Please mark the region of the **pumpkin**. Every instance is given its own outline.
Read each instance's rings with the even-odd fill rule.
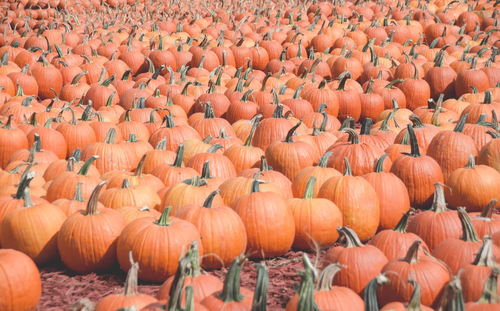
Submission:
[[[77,211],[66,219],[62,226],[57,238],[57,244],[60,256],[64,264],[72,270],[81,273],[87,273],[95,271],[103,271],[113,266],[116,262],[116,241],[126,223],[122,215],[115,211],[105,208],[98,208],[98,198],[101,190],[106,182],[101,182],[94,190],[88,202],[85,210]]]
[[[409,216],[409,212],[405,212],[396,226],[392,229],[387,229],[380,231],[370,240],[368,244],[375,246],[383,252],[389,260],[403,258],[408,251],[409,247],[417,240],[421,240],[419,236],[411,232],[407,232],[407,224]],[[420,250],[429,252],[428,248],[425,242],[422,240]]]
[[[380,228],[385,229],[393,228],[399,221],[402,215],[410,209],[410,202],[407,189],[403,182],[397,176],[390,172],[383,172],[383,166],[384,160],[387,158],[388,154],[384,154],[377,162],[375,172],[367,174],[363,176],[372,186],[376,192],[378,196],[380,204]]]
[[[472,262],[462,267],[459,276],[463,292],[463,297],[465,302],[474,301],[478,301],[481,297],[483,288],[487,281],[490,274],[497,264],[494,256],[493,255],[493,248],[494,246],[490,237],[488,236],[484,236],[482,245],[477,254]]]
[[[478,155],[478,163],[481,164],[487,165],[495,169],[500,173],[500,159],[499,154],[500,154],[498,150],[500,145],[500,134],[496,132],[492,131],[486,132],[494,138],[483,147],[480,151]]]
[[[316,150],[309,143],[302,141],[293,141],[293,135],[295,131],[303,122],[299,122],[289,130],[284,141],[271,143],[267,148],[265,152],[267,161],[273,168],[282,173],[291,180],[292,180],[301,169],[312,165],[318,161],[319,157]]]
[[[215,144],[210,147],[206,152],[196,154],[192,157],[186,165],[194,169],[200,174],[202,173],[202,169],[205,162],[210,161],[211,165],[211,173],[213,177],[219,177],[217,178],[227,179],[236,176],[236,170],[233,164],[230,159],[222,154],[216,151],[223,147],[219,144]]]
[[[421,155],[419,145],[414,131],[412,126],[409,123],[407,127],[410,140],[411,154],[404,154],[398,157],[394,162],[391,168],[391,172],[401,179],[407,188],[410,199],[410,205],[416,208],[425,208],[429,206],[432,201],[432,196],[434,192],[433,188],[435,183],[439,183],[444,181],[442,170],[438,163],[432,157],[425,155]]]
[[[440,183],[436,183],[433,197],[434,197],[432,205],[430,209],[417,214],[409,220],[407,230],[419,236],[427,245],[431,251],[444,240],[452,238],[458,239],[463,233],[461,223],[456,212],[451,210],[447,209],[443,188]]]
[[[6,123],[0,129],[0,167],[5,168],[12,153],[16,151],[28,148],[29,143],[27,138],[23,131],[13,125],[12,115],[9,115]]]
[[[161,199],[155,191],[149,187],[144,185],[131,186],[129,181],[126,177],[123,181],[121,188],[108,188],[100,195],[99,200],[105,207],[116,210],[121,207],[128,206],[146,206],[150,208],[155,208],[160,205]]]
[[[60,208],[47,202],[44,203],[34,204],[28,192],[23,198],[24,202],[23,207],[19,209],[15,209],[5,216],[0,226],[0,245],[4,248],[10,248],[21,251],[29,256],[36,263],[40,265],[45,264],[58,258],[57,243],[57,236],[66,216]],[[27,175],[33,174],[35,173],[32,172]],[[28,179],[33,178],[28,176]],[[29,187],[26,188],[29,192]]]
[[[343,225],[351,228],[358,236],[361,241],[367,241],[376,233],[380,220],[380,208],[378,196],[373,187],[362,177],[352,175],[349,162],[345,157],[345,168],[344,175],[339,177],[332,177],[325,181],[318,194],[318,198],[324,198],[328,199],[337,205],[342,213],[343,217]]]
[[[245,251],[247,242],[246,229],[240,217],[229,206],[212,206],[213,199],[221,190],[216,190],[208,196],[202,206],[192,205],[186,205],[177,210],[175,215],[180,218],[188,221],[195,225],[199,232],[202,240],[203,249],[206,254],[202,261],[202,266],[207,269],[214,269],[229,265],[236,257]]]
[[[327,151],[319,160],[317,166],[312,166],[306,167],[302,169],[298,172],[293,180],[292,185],[293,194],[295,198],[301,197],[305,192],[306,187],[309,182],[311,177],[315,177],[315,185],[312,196],[313,198],[317,197],[319,190],[325,181],[334,176],[341,176],[342,174],[334,168],[329,168],[326,166],[328,160],[332,153]]]
[[[315,278],[317,275],[317,271],[312,265],[307,255],[303,252],[302,257],[304,265],[304,270],[299,273],[301,280],[298,291],[286,305],[286,311],[306,309],[331,310],[362,310],[364,306],[363,300],[351,289],[342,286],[332,285],[332,281],[336,275],[341,270],[341,266],[337,264],[332,264],[323,269],[315,286]]]
[[[221,291],[218,291],[204,298],[200,303],[209,310],[248,310],[251,306],[253,293],[248,293],[242,294],[240,291],[240,273],[243,265],[246,260],[240,255],[239,257],[235,258],[228,271],[224,280],[224,285]]]
[[[139,218],[126,225],[119,237],[117,241],[117,256],[120,267],[124,270],[130,269],[131,264],[128,259],[129,252],[132,252],[132,256],[137,258],[137,262],[141,264],[141,268],[138,275],[139,279],[152,282],[163,282],[176,271],[178,258],[186,252],[187,246],[193,241],[197,241],[201,246],[200,235],[196,227],[190,223],[181,219],[169,216],[173,208],[169,206],[163,210],[162,214],[158,220],[150,217]]]
[[[338,238],[338,234],[335,228],[342,226],[342,215],[338,207],[332,202],[326,199],[316,198],[313,196],[316,179],[314,176],[311,176],[306,186],[302,199],[297,198],[288,200],[288,205],[292,211],[295,222],[295,236],[293,244],[293,248],[313,250],[316,246],[322,248],[332,245]]]
[[[0,249],[0,291],[3,293],[0,297],[0,304],[3,310],[9,311],[20,310],[35,310],[42,293],[40,274],[38,268],[28,255],[13,249]]]
[[[498,199],[493,199],[480,211],[482,212],[470,213],[471,221],[477,233],[479,238],[482,238],[487,235],[490,235],[500,230],[500,220],[499,216],[493,213],[498,202]]]
[[[245,226],[247,234],[247,252],[251,258],[262,258],[279,256],[284,254],[289,250],[293,243],[295,234],[295,227],[293,214],[287,205],[285,200],[278,194],[271,192],[260,192],[259,185],[262,181],[254,180],[249,194],[244,195],[240,197],[233,203],[231,207],[241,218]]]
[[[251,128],[249,133],[243,145],[235,144],[224,150],[224,156],[230,159],[234,166],[237,174],[244,170],[252,168],[257,166],[260,162],[260,158],[265,155],[264,151],[257,147],[252,146],[253,139],[255,131],[259,123],[262,118],[262,115],[258,115],[257,117],[253,119]]]
[[[472,138],[464,134],[463,131],[465,124],[465,116],[462,116],[453,130],[443,131],[434,136],[427,149],[427,155],[435,159],[442,169],[444,180],[446,182],[454,170],[464,167],[467,163],[469,155],[471,154],[475,157],[479,154]]]
[[[445,285],[450,279],[450,273],[446,265],[433,257],[427,255],[423,255],[419,252],[420,240],[416,240],[412,245],[404,258],[390,260],[383,268],[382,271],[390,281],[378,288],[377,295],[381,305],[396,301],[403,302],[409,302],[411,297],[412,291],[411,287],[407,285],[405,280],[412,278],[421,286],[421,303],[426,306],[434,306],[438,304]]]
[[[471,154],[465,167],[454,170],[450,175],[447,182],[447,186],[445,193],[448,202],[451,207],[456,208],[460,206],[466,207],[469,211],[478,212],[494,198],[499,197],[500,191],[500,173],[494,169],[486,165],[477,165],[476,167],[474,156]],[[496,205],[500,207],[500,203]]]
[[[359,135],[352,129],[347,128],[342,131],[349,133],[349,142],[337,142],[328,150],[332,152],[332,156],[329,158],[327,166],[332,167],[340,171],[345,171],[344,158],[347,158],[351,164],[353,176],[360,176],[374,171],[377,161],[385,152],[380,148],[367,142],[362,142]],[[382,164],[384,164],[384,168],[387,172],[392,165],[392,161],[387,161]]]
[[[137,289],[138,285],[138,276],[139,266],[138,262],[134,262],[131,253],[130,255],[130,267],[127,273],[124,290],[122,294],[111,294],[104,297],[98,302],[95,308],[96,311],[116,310],[133,306],[140,308],[144,307],[152,303],[157,301],[154,297],[144,294],[140,294]]]
[[[348,287],[361,296],[366,286],[374,277],[378,275],[388,260],[382,251],[375,247],[369,244],[363,245],[354,231],[347,227],[337,228],[338,232],[345,240],[345,245],[333,247],[328,250],[326,254],[326,261],[329,263],[337,263],[349,267],[356,267],[356,269],[345,269],[336,274],[332,284],[336,285]]]

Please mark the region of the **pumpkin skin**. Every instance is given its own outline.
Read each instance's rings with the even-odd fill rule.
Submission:
[[[4,126],[0,127],[0,167],[3,168],[6,166],[12,153],[18,150],[26,149],[29,145],[28,140],[26,136],[22,130],[18,128],[13,126],[12,121],[12,116],[9,116],[8,120]]]
[[[484,208],[481,212],[474,213],[470,213],[471,221],[477,233],[479,238],[483,238],[487,235],[491,235],[496,232],[500,231],[500,215],[494,214],[495,208],[499,200],[495,199],[492,199]]]
[[[423,155],[420,154],[419,146],[412,126],[409,123],[407,127],[410,138],[411,152],[409,155],[403,154],[395,160],[391,168],[391,172],[401,179],[407,188],[410,199],[410,206],[417,208],[425,208],[429,206],[432,201],[433,188],[435,183],[440,183],[444,181],[443,173],[440,166],[434,159],[429,156]]]
[[[43,203],[34,205],[25,199],[25,208],[13,210],[4,218],[1,224],[1,228],[0,243],[3,248],[11,248],[21,251],[31,257],[35,263],[42,265],[58,258],[57,245],[57,235],[63,223],[66,219],[64,212],[57,206],[47,203]]]
[[[306,167],[300,170],[295,177],[292,184],[292,188],[293,194],[295,198],[300,198],[305,192],[308,183],[311,177],[313,177],[316,179],[315,184],[313,191],[313,197],[317,197],[320,189],[324,182],[330,178],[336,176],[343,176],[340,172],[333,168],[326,167],[328,159],[331,155],[331,152],[326,152],[319,160],[317,166]]]
[[[403,258],[407,253],[409,248],[416,240],[420,240],[419,236],[413,233],[406,231],[407,223],[409,215],[409,212],[404,213],[399,222],[394,229],[388,229],[380,231],[370,240],[368,244],[375,246],[383,252],[389,260]],[[421,242],[420,250],[430,252],[425,242]]]
[[[327,180],[320,189],[317,197],[328,199],[337,205],[343,214],[343,225],[352,228],[356,233],[361,241],[367,241],[375,234],[379,224],[380,214],[380,209],[378,196],[372,186],[362,177],[351,175],[349,161],[345,158],[345,165],[346,167],[344,175],[340,177],[333,177]]]
[[[139,293],[137,289],[137,276],[139,268],[138,263],[134,261],[131,266],[127,274],[127,278],[125,284],[125,289],[123,294],[111,294],[101,299],[97,304],[94,311],[99,311],[116,310],[129,307],[134,306],[140,309],[152,303],[157,302],[157,299],[151,296]]]
[[[390,172],[383,172],[383,163],[388,154],[384,154],[377,162],[375,172],[367,174],[363,176],[371,185],[374,189],[378,196],[380,204],[380,222],[379,227],[383,229],[387,229],[395,227],[404,213],[410,209],[410,201],[407,188],[401,180],[397,176]]]
[[[459,238],[463,234],[461,223],[456,212],[446,208],[446,203],[443,188],[441,184],[435,183],[434,201],[430,209],[417,214],[409,220],[407,230],[419,236],[427,245],[431,251],[441,242],[449,238]]]
[[[392,302],[387,304],[380,309],[382,311],[402,311],[411,310],[412,308],[416,308],[422,311],[430,311],[435,310],[422,304],[421,303],[421,289],[417,282],[412,279],[408,279],[408,283],[412,284],[414,289],[410,300],[408,303],[396,302]]]
[[[293,244],[293,248],[312,250],[316,247],[323,248],[332,245],[338,238],[338,234],[335,228],[342,226],[342,215],[338,207],[332,202],[326,199],[318,198],[313,198],[314,189],[314,185],[316,181],[316,177],[311,177],[305,189],[303,199],[292,199],[288,200],[288,205],[292,211],[295,222],[295,238]]]
[[[3,295],[0,295],[0,305],[3,311],[26,311],[35,309],[41,296],[41,282],[39,270],[31,258],[23,253],[19,251],[11,249],[0,249],[0,291]]]
[[[371,245],[363,245],[356,235],[353,230],[347,227],[338,228],[339,233],[344,236],[347,242],[345,246],[339,246],[329,249],[326,254],[326,261],[329,263],[336,263],[350,267],[357,267],[354,269],[344,269],[337,273],[332,283],[335,285],[348,287],[361,296],[362,296],[365,288],[369,282],[379,274],[383,267],[387,264],[388,260],[382,251]]]
[[[239,216],[228,206],[212,206],[212,202],[214,198],[219,193],[218,189],[209,195],[202,206],[192,205],[187,205],[181,208],[176,211],[176,216],[193,224],[199,230],[203,245],[203,251],[207,254],[202,261],[202,266],[207,269],[217,269],[228,265],[239,255],[244,252],[247,246],[247,236],[245,226]]]
[[[112,267],[116,262],[116,242],[119,236],[126,224],[124,217],[118,212],[114,210],[106,208],[98,208],[97,198],[105,182],[102,182],[97,186],[88,202],[86,211],[81,210],[68,217],[62,225],[58,235],[57,243],[61,259],[66,266],[77,273],[87,273],[95,271],[103,271]]]
[[[291,248],[295,234],[295,228],[294,219],[291,211],[282,197],[275,193],[271,192],[260,192],[259,185],[259,181],[255,180],[252,184],[252,188],[250,194],[244,195],[235,201],[231,207],[241,218],[246,227],[248,241],[247,248],[247,252],[250,258],[262,258],[279,256],[284,254]]]
[[[421,303],[426,306],[434,306],[438,303],[444,287],[450,279],[450,274],[446,265],[434,258],[426,255],[419,255],[418,249],[421,241],[415,241],[404,258],[391,260],[383,267],[382,271],[390,281],[378,288],[377,294],[380,304],[384,305],[392,301],[409,302],[413,290],[408,285],[405,280],[412,278],[421,286]]]
[[[453,171],[450,175],[447,181],[447,187],[445,189],[445,194],[450,207],[456,208],[460,206],[466,207],[468,211],[473,212],[481,211],[483,207],[487,205],[493,199],[498,197],[500,193],[500,172],[486,165],[475,165],[474,155],[470,155],[465,168],[460,168]],[[496,207],[500,207],[500,204],[497,203]]]
[[[130,266],[129,257],[130,250],[134,258],[141,264],[141,268],[139,272],[139,279],[154,282],[163,282],[170,276],[174,274],[177,268],[178,260],[186,250],[188,245],[193,241],[197,241],[200,246],[200,254],[202,254],[201,242],[199,233],[195,226],[188,222],[178,218],[170,217],[171,207],[167,207],[157,222],[154,218],[146,217],[137,219],[127,225],[123,230],[117,242],[117,256],[120,266],[123,270],[127,270]],[[144,239],[147,235],[148,239]]]
[[[500,134],[493,131],[488,131],[488,133],[494,138],[484,146],[480,151],[478,157],[478,163],[481,164],[487,165],[495,169],[500,173]]]

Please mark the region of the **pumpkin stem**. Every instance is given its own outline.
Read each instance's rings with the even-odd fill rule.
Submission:
[[[85,215],[94,215],[98,213],[97,209],[98,207],[98,200],[101,190],[106,183],[107,183],[107,181],[103,181],[95,187],[91,195],[87,204],[86,211]]]
[[[242,267],[246,260],[244,256],[240,255],[239,257],[235,258],[230,267],[224,281],[223,291],[217,296],[225,303],[232,302],[238,302],[242,301],[244,297],[240,292],[240,274]]]
[[[333,153],[329,151],[320,157],[322,158],[320,158],[317,166],[322,168],[326,168],[328,160],[331,156],[332,154]]]
[[[145,162],[146,154],[144,154],[141,158],[141,159],[138,164],[134,172],[134,176],[139,177],[143,176],[142,175],[144,162]]]
[[[362,125],[360,132],[360,135],[370,135],[371,127],[373,123],[373,121],[371,118],[367,118],[363,120]]]
[[[204,162],[202,167],[201,176],[202,179],[209,179],[213,178],[211,176],[209,162],[208,160]]]
[[[348,141],[352,143],[350,144],[360,144],[359,136],[357,132],[353,129],[349,128],[345,128],[347,129],[343,129],[342,132],[348,133],[349,138]]]
[[[257,280],[252,303],[251,311],[267,311],[267,296],[269,280],[268,271],[264,261],[263,261],[258,264],[253,265],[257,270]]]
[[[173,206],[167,206],[163,211],[160,217],[156,222],[155,220],[155,224],[161,226],[169,226],[173,223],[168,221],[171,213],[172,207]]]
[[[463,240],[467,242],[479,242],[480,240],[477,235],[476,231],[473,226],[471,222],[470,218],[466,211],[464,207],[458,207],[457,209],[459,218],[462,225],[462,229],[463,233],[462,240]]]
[[[343,129],[350,128],[354,128],[355,121],[353,117],[348,116],[344,121],[339,129],[339,131],[342,131]]]
[[[364,292],[364,296],[365,310],[368,311],[379,311],[378,301],[377,296],[377,287],[381,285],[385,284],[390,281],[389,280],[384,274],[379,274],[366,285]]]
[[[283,105],[278,103],[276,106],[276,107],[273,113],[273,118],[283,118]],[[276,96],[278,95],[274,92],[276,95]]]
[[[162,125],[164,123],[166,128],[171,128],[175,127],[175,125],[173,121],[171,116],[168,114],[167,113],[162,121]]]
[[[464,311],[465,309],[464,300],[459,277],[455,277],[445,286],[445,292],[440,303],[440,310],[451,310]]]
[[[390,155],[386,153],[387,154],[383,154],[379,159],[376,164],[375,172],[378,173],[384,172],[383,171],[384,163],[385,159]]]
[[[245,142],[244,146],[248,147],[252,146],[253,139],[255,131],[263,116],[261,114],[257,114],[252,120],[250,132]]]
[[[483,304],[495,304],[499,301],[497,285],[498,283],[498,275],[500,271],[498,267],[493,267],[490,276],[486,282],[480,299],[476,303]]]
[[[351,73],[348,71],[347,71],[342,74],[343,75],[340,81],[339,85],[337,89],[337,91],[345,91],[345,86],[348,79],[351,78]]]
[[[259,171],[262,172],[268,171],[272,170],[272,167],[268,165],[267,158],[266,160],[265,156],[261,156],[260,166]]]
[[[318,180],[313,176],[311,176],[307,183],[304,193],[303,199],[310,199],[314,198],[314,188],[315,182]]]
[[[284,142],[289,143],[293,143],[293,135],[298,127],[302,124],[302,121],[299,121],[298,123],[289,130],[284,141]]]
[[[434,184],[435,188],[433,200],[433,203],[430,210],[436,213],[438,213],[448,211],[446,204],[445,197],[442,185],[440,183],[436,183]]]
[[[344,171],[344,176],[352,176],[352,171],[349,161],[347,157],[344,157],[345,168]]]
[[[251,185],[251,188],[250,193],[253,193],[260,192],[260,184],[264,182],[260,181],[262,180],[254,179]]]
[[[325,268],[323,270],[320,274],[316,285],[316,290],[324,291],[328,291],[332,290],[332,283],[335,276],[344,266],[341,265],[337,263],[333,263],[331,264],[330,264]]]
[[[418,263],[418,254],[419,248],[422,242],[421,240],[415,240],[409,248],[406,255],[402,260],[407,262],[410,263]]]
[[[212,207],[213,199],[214,199],[216,195],[220,193],[220,190],[218,189],[209,194],[209,195],[204,202],[203,205],[204,208],[210,208]]]
[[[171,165],[174,167],[180,168],[182,167],[184,151],[184,144],[180,144],[178,147],[176,154],[176,157],[173,164]]]
[[[496,265],[496,261],[494,256],[492,246],[493,248],[492,240],[490,236],[486,235],[483,238],[483,243],[481,247],[472,264],[475,265],[480,266],[493,267]]]
[[[82,190],[81,188],[83,183],[82,182],[78,182],[75,189],[75,193],[72,199],[73,201],[84,202],[84,199],[82,194]]]
[[[407,310],[412,311],[420,311],[421,309],[421,288],[419,284],[413,279],[409,279],[408,282],[409,283],[413,285],[414,289],[408,305]]]
[[[495,207],[498,201],[496,198],[493,198],[486,206],[482,211],[479,217],[487,219],[492,219],[493,212],[495,211]]]
[[[124,296],[129,297],[139,296],[138,289],[138,274],[139,266],[138,262],[134,262],[132,254],[132,250],[129,253],[130,263],[131,261],[131,266],[128,271],[125,283],[125,287]]]
[[[337,228],[339,235],[344,237],[346,241],[345,248],[362,247],[364,246],[357,235],[354,231],[354,230],[346,226],[341,227]]]
[[[406,233],[408,219],[410,214],[409,211],[404,213],[403,213],[402,217],[394,228],[393,231],[394,231],[402,233]]]
[[[317,276],[317,271],[312,265],[309,258],[306,253],[302,254],[304,265],[304,271],[299,272],[301,279],[298,292],[299,298],[297,308],[297,310],[306,311],[320,311],[314,299],[314,281]]]
[[[170,311],[184,310],[178,307],[182,300],[182,293],[184,285],[184,281],[186,276],[191,268],[191,263],[190,250],[188,253],[179,260],[177,269],[169,293],[169,300],[166,309]],[[189,301],[186,296],[186,304]]]
[[[19,200],[24,198],[24,194],[30,183],[34,178],[35,176],[35,172],[30,172],[32,165],[33,164],[29,164],[23,172],[20,179],[17,189],[16,195],[13,198]]]
[[[110,128],[105,137],[104,142],[106,144],[114,144],[115,136],[116,136],[116,132],[115,128]]]
[[[417,139],[413,128],[412,125],[408,124],[407,127],[407,134],[408,132],[410,142],[411,150],[410,156],[415,157],[420,157],[421,155]]]
[[[409,119],[412,123],[413,128],[421,128],[425,127],[425,126],[419,117],[415,114],[411,114],[409,117]]]
[[[453,131],[459,133],[463,133],[464,127],[466,123],[466,120],[468,116],[468,114],[465,114],[461,116],[455,127]]]
[[[95,160],[99,158],[99,156],[95,155],[94,155],[86,161],[84,163],[80,169],[78,173],[78,175],[81,175],[86,176],[90,167]]]
[[[219,144],[215,144],[213,145],[207,149],[206,153],[214,153],[218,151],[219,149],[223,148],[223,146]]]
[[[474,155],[472,154],[470,154],[468,158],[468,161],[466,165],[466,168],[471,169],[476,167]]]
[[[129,189],[131,186],[129,180],[126,178],[125,177],[122,183],[121,189]]]

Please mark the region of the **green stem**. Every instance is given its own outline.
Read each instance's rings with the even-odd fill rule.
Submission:
[[[257,270],[257,278],[256,287],[254,291],[253,299],[252,304],[251,311],[267,311],[267,296],[269,280],[268,271],[264,261],[263,261],[258,264],[253,265]]]
[[[352,172],[351,167],[349,161],[347,157],[344,157],[345,168],[344,172],[344,176],[352,176]]]
[[[94,155],[91,157],[86,161],[84,163],[80,169],[78,173],[78,175],[81,175],[86,176],[90,167],[95,160],[99,158],[99,156],[95,155]]]
[[[314,188],[315,182],[318,180],[313,176],[311,176],[307,183],[304,193],[303,199],[312,199],[314,196]]]
[[[178,147],[176,154],[176,157],[173,164],[171,165],[174,167],[180,168],[182,167],[184,151],[184,144],[180,144]]]
[[[167,206],[163,211],[160,217],[155,223],[156,225],[163,226],[169,226],[172,224],[169,220],[172,208],[172,206]]]
[[[470,218],[466,211],[464,207],[458,207],[457,210],[458,210],[458,214],[462,227],[463,234],[462,236],[462,240],[468,242],[479,242],[480,240],[477,235],[476,231],[473,226],[471,222]]]
[[[100,194],[103,187],[106,183],[108,181],[103,181],[95,187],[91,195],[87,204],[85,216],[91,215],[95,215],[99,212],[97,211],[98,207],[98,199]]]
[[[328,159],[330,158],[333,153],[329,151],[320,157],[322,158],[320,158],[317,166],[322,168],[326,168],[327,166]]]
[[[389,280],[384,274],[379,274],[379,275],[370,281],[365,288],[364,293],[364,295],[365,311],[379,311],[378,301],[377,296],[377,287],[381,285],[385,284],[390,281]]]
[[[415,157],[419,157],[421,156],[420,149],[418,143],[413,127],[409,124],[407,126],[409,138],[410,142],[411,150],[410,156]]]
[[[244,296],[240,292],[240,275],[243,264],[247,260],[242,256],[236,258],[232,263],[225,278],[222,292],[218,296],[224,303],[235,302],[239,302],[243,300]]]
[[[401,233],[406,233],[408,219],[410,214],[408,213],[410,212],[405,212],[393,230],[394,231]]]
[[[385,159],[389,156],[387,153],[384,153],[379,159],[376,164],[375,172],[378,173],[384,172],[383,171],[384,163]]]

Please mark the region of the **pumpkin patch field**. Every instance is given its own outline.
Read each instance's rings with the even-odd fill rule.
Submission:
[[[289,0],[0,0],[1,23],[0,34],[0,311],[49,310],[167,310],[171,311],[222,310],[376,311],[381,310],[500,310],[500,129],[498,121],[500,114],[500,1],[486,0]]]

